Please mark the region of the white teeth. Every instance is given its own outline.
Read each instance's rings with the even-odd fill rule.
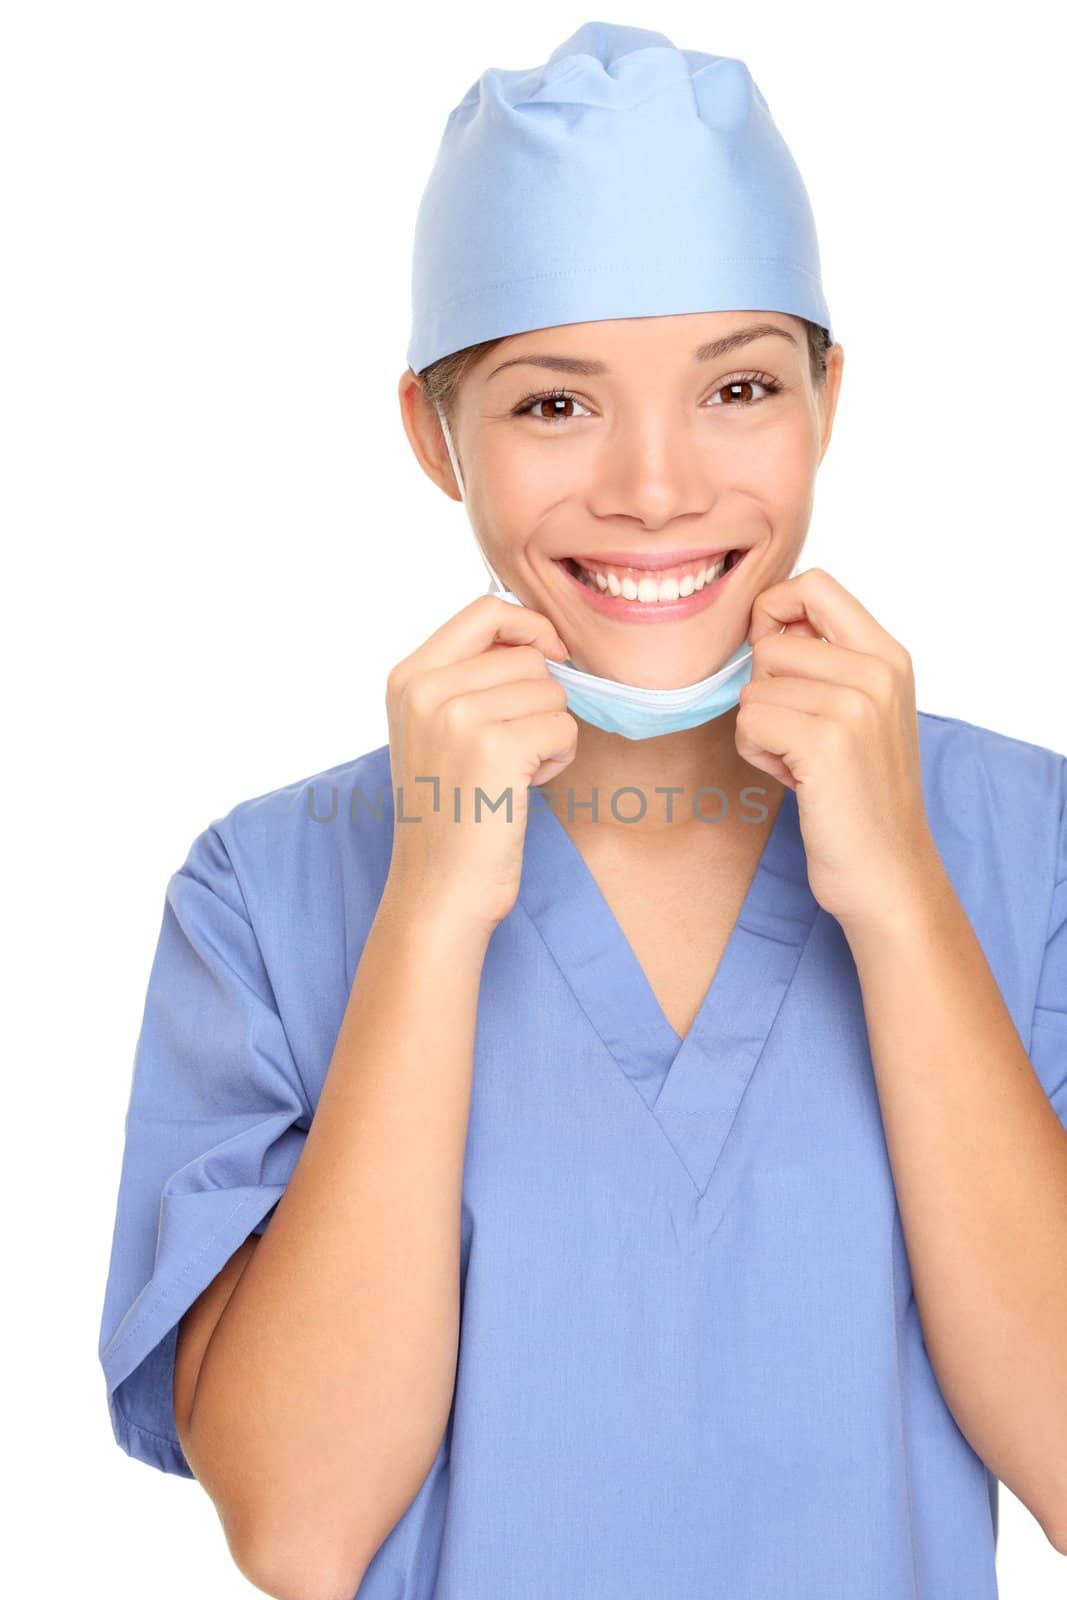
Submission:
[[[648,604],[667,602],[701,591],[704,586],[717,580],[725,570],[728,557],[724,558],[694,573],[686,573],[680,580],[672,576],[658,581],[651,573],[637,581],[628,574],[620,579],[614,572],[586,571],[577,562],[579,580],[601,593],[609,593],[613,596]]]

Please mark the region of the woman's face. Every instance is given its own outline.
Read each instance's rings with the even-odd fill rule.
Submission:
[[[808,532],[817,470],[829,441],[843,361],[840,345],[829,352],[827,382],[814,386],[804,323],[785,313],[738,311],[633,318],[557,326],[507,338],[467,374],[461,388],[453,433],[473,526],[495,570],[523,601],[550,617],[578,668],[648,688],[692,683],[720,666],[746,635],[754,598],[791,572]]]

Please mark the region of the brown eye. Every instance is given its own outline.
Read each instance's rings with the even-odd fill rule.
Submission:
[[[761,403],[760,397],[753,394],[753,390],[763,390],[768,396],[779,392],[781,385],[767,375],[751,374],[740,375],[719,386],[714,392],[710,405],[716,402],[722,406],[744,409]],[[719,396],[726,397],[720,400]]]
[[[559,417],[569,417],[572,413],[565,408],[573,406],[574,402],[570,397],[554,398],[549,397],[536,401],[533,408],[533,413],[540,420],[548,420]],[[542,409],[548,407],[547,411]]]
[[[531,396],[514,409],[513,415],[530,415],[536,420],[548,423],[559,422],[576,419],[572,407],[579,406],[586,410],[578,398],[564,389]]]

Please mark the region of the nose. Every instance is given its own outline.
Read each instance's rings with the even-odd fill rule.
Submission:
[[[635,520],[652,533],[686,516],[705,517],[714,498],[707,452],[689,429],[677,419],[650,418],[647,414],[628,423],[620,421],[605,440],[598,459],[590,500],[591,511],[603,518],[624,516]]]

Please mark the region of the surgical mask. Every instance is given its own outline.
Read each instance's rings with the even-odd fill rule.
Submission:
[[[583,721],[632,740],[645,739],[706,724],[737,706],[741,690],[751,677],[752,646],[746,639],[717,671],[695,683],[677,688],[649,689],[606,678],[577,669],[569,658],[563,665],[545,657],[548,671],[564,686],[569,710]],[[474,538],[491,579],[488,592],[519,605],[525,604],[503,585],[476,537]],[[439,418],[460,494],[466,505],[463,481],[448,424],[438,408]]]

